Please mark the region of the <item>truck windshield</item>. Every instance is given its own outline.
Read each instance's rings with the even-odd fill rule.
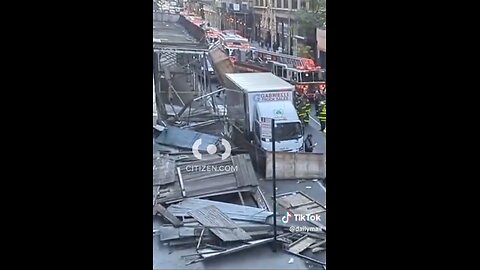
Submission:
[[[275,129],[275,140],[278,141],[282,141],[289,140],[298,139],[302,137],[302,131],[300,123],[296,122],[293,122],[289,123],[277,123]]]
[[[326,74],[324,70],[317,72],[313,72],[314,77],[314,81],[317,82],[324,82],[326,79],[326,75],[324,74]]]

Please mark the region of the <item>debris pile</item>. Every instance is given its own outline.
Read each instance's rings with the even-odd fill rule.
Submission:
[[[154,235],[159,235],[160,241],[171,247],[180,246],[186,246],[195,247],[196,253],[183,256],[187,265],[220,256],[230,254],[274,241],[273,222],[273,213],[266,209],[215,201],[206,199],[186,198],[180,202],[171,204],[165,209],[159,204],[154,207],[154,215],[161,215],[166,221],[158,230],[153,231]],[[326,236],[325,230],[319,230],[311,232],[291,232],[288,227],[277,221],[277,241],[282,243],[285,251],[308,261],[325,267],[325,263],[308,256],[304,253],[316,253],[325,250]],[[285,197],[284,202],[294,197]]]
[[[258,186],[258,181],[249,154],[243,154],[227,156],[207,155],[208,145],[221,145],[220,137],[171,126],[162,128],[155,128],[158,134],[154,140],[155,145],[160,147],[153,154],[153,215],[161,217],[162,224],[153,231],[153,236],[158,236],[159,241],[170,247],[194,248],[194,253],[183,256],[186,264],[191,264],[274,242],[274,218],[278,219],[276,228],[277,242],[283,245],[283,251],[325,268],[325,263],[315,259],[314,255],[326,249],[326,229],[319,219],[306,220],[309,225],[319,230],[292,231],[293,223],[284,223],[281,215],[273,213],[267,201]],[[302,192],[277,194],[277,203],[291,215],[317,215],[326,213],[326,207]],[[201,143],[196,154],[191,148],[199,138]],[[215,170],[211,168],[224,168],[221,170]],[[198,154],[202,155],[200,160]]]
[[[170,224],[165,224],[153,234],[160,234],[160,241],[168,243],[169,246],[190,245],[196,247],[197,253],[188,256],[186,257],[195,257],[187,261],[188,264],[219,256],[236,252],[273,241],[273,227],[271,223],[273,213],[264,209],[209,200],[188,198],[176,204],[173,204],[168,207],[165,212],[159,212]],[[279,236],[284,235],[284,228],[280,228],[276,230]]]

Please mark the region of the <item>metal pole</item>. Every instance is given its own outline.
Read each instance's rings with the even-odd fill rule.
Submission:
[[[252,3],[252,21],[253,21],[252,25],[253,29],[252,28],[253,32],[253,36],[252,41],[257,41],[257,31],[255,17],[255,9]]]
[[[291,17],[291,13],[292,9],[293,1],[297,1],[295,0],[290,0],[289,11],[289,20],[288,25],[289,25],[288,42],[288,51],[291,56],[293,54],[292,49],[292,32]]]
[[[244,13],[244,17],[243,28],[243,36],[246,37],[246,31],[247,23],[246,25],[247,19],[247,15],[248,14]]]
[[[163,120],[166,115],[166,110],[161,91],[161,86],[160,69],[161,69],[159,61],[160,58],[159,55],[161,53],[153,51],[153,62],[154,60],[153,70],[155,89],[155,94],[157,109],[157,123],[159,123]]]
[[[276,247],[277,239],[277,214],[276,207],[277,203],[276,198],[276,174],[275,153],[275,121],[272,117],[271,122],[272,137],[271,135],[272,141],[272,172],[273,192],[273,209],[274,217],[273,221],[274,225],[274,235],[273,248],[273,252],[277,252],[277,245]]]
[[[203,72],[204,72],[203,77],[203,83],[204,81],[202,95],[205,95],[207,92],[207,77],[208,71],[207,56],[205,52],[204,51],[203,58],[203,67],[204,65]],[[204,102],[205,104],[203,105],[206,105],[206,101]]]

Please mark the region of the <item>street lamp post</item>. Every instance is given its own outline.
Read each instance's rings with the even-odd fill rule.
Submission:
[[[288,25],[289,29],[288,38],[288,45],[289,43],[288,51],[291,56],[292,54],[292,43],[291,45],[292,39],[292,33],[291,18],[292,6],[292,2],[295,0],[290,0],[289,3],[289,12],[288,21],[289,19]]]

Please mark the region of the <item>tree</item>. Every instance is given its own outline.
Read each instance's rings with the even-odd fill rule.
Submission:
[[[302,44],[298,44],[297,53],[298,56],[308,58],[312,58],[314,55],[313,50],[311,46]]]
[[[296,12],[296,18],[299,24],[299,28],[300,32],[307,34],[317,31],[314,29],[318,28],[326,30],[326,0],[309,0],[310,6],[310,10],[303,9]]]

